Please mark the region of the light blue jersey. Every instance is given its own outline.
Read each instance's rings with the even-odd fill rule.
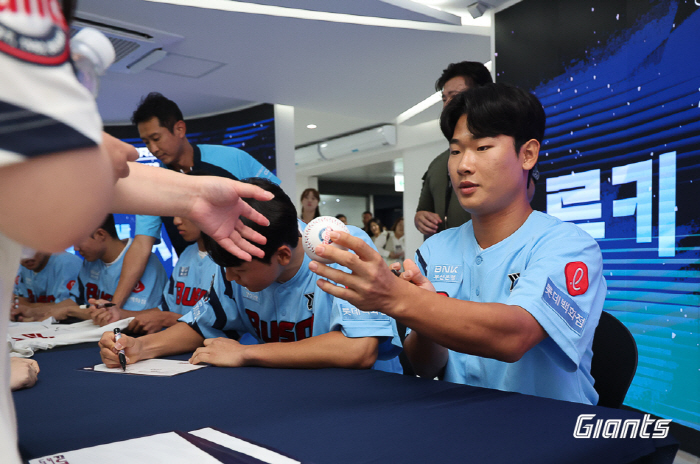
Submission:
[[[602,273],[602,255],[596,241],[580,228],[535,210],[517,231],[499,243],[481,250],[475,238],[471,221],[458,228],[448,229],[428,239],[416,253],[416,262],[438,291],[454,298],[483,303],[500,303],[522,307],[536,319],[549,336],[526,353],[518,362],[511,363],[450,351],[444,380],[465,384],[595,405],[598,399],[590,372],[593,336],[602,310],[607,288]]]
[[[98,259],[92,262],[85,260],[79,273],[77,285],[73,286],[70,297],[78,304],[87,304],[89,298],[110,300],[116,290],[122,267],[124,254],[131,244],[131,239],[129,241],[116,260],[109,265]],[[167,275],[161,263],[155,255],[151,254],[141,278],[124,304],[123,309],[135,311],[157,307],[161,302],[162,291],[167,281]]]
[[[281,180],[277,177],[254,158],[244,151],[236,148],[218,145],[193,145],[194,152],[193,165],[193,171],[204,171],[214,176],[231,178],[238,180],[254,177],[266,178],[279,186]],[[161,221],[160,217],[137,215],[135,219],[135,235],[146,235],[160,239]],[[161,167],[167,167],[161,163]]]
[[[197,302],[206,296],[215,276],[219,273],[219,268],[206,252],[200,253],[197,242],[186,248],[181,255],[163,292],[163,299],[159,308],[164,311],[169,311],[183,315],[188,313]]]
[[[73,254],[65,252],[51,255],[45,267],[40,272],[34,272],[21,265],[15,282],[14,294],[26,298],[32,303],[49,303],[60,302],[69,298],[71,289],[76,282],[83,261]]]
[[[239,334],[250,333],[259,343],[276,342],[292,342],[335,331],[340,331],[349,338],[368,337],[380,337],[378,360],[374,365],[375,369],[401,373],[402,369],[397,356],[402,349],[394,320],[380,312],[362,312],[347,302],[322,291],[316,284],[318,276],[308,269],[311,259],[304,253],[304,260],[297,274],[285,283],[275,282],[260,292],[251,292],[234,282],[227,281],[223,269],[218,273],[208,301],[202,299],[192,311],[180,319],[188,324],[205,338],[225,337],[234,338]],[[357,227],[349,226],[351,234],[361,238],[368,244],[372,243],[368,236]],[[335,263],[332,267],[348,271]]]

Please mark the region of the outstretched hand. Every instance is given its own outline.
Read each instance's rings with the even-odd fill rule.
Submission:
[[[239,216],[245,217],[261,225],[268,226],[270,221],[240,198],[254,198],[263,201],[273,199],[273,194],[253,185],[218,177],[203,176],[198,178],[200,194],[191,206],[188,218],[194,222],[202,231],[218,242],[221,246],[234,255],[248,262],[252,256],[263,258],[265,253],[252,243],[265,244],[266,238],[241,222]]]
[[[362,239],[343,232],[332,231],[331,236],[332,241],[355,252],[345,251],[333,246],[317,246],[314,251],[318,256],[328,259],[349,269],[351,274],[314,261],[309,264],[309,269],[321,277],[330,281],[321,279],[317,283],[322,290],[334,296],[345,300],[363,311],[380,311],[390,315],[395,304],[397,295],[407,292],[406,280],[397,277],[387,265],[382,257],[366,243]]]

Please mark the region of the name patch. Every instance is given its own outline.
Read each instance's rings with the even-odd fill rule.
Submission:
[[[430,270],[428,278],[431,282],[457,283],[462,281],[462,265],[453,265],[446,264],[442,265],[434,265],[432,269]]]
[[[567,324],[572,330],[580,336],[585,326],[588,314],[580,309],[577,305],[565,292],[561,290],[548,278],[542,297],[543,301],[549,305]]]
[[[342,320],[345,321],[352,321],[375,320],[384,320],[388,321],[390,320],[389,316],[377,311],[372,311],[368,312],[362,311],[358,309],[353,306],[345,305],[340,305]]]
[[[180,268],[179,273],[179,277],[184,277],[188,276],[189,270],[189,266],[184,266]]]

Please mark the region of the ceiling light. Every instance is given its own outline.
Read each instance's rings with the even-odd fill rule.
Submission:
[[[317,127],[317,125],[313,124],[309,124],[305,127],[307,127],[307,129],[316,129]]]
[[[400,124],[404,122],[425,110],[429,108],[438,102],[442,100],[442,95],[440,91],[433,94],[429,97],[410,108],[399,115],[396,119],[396,124]]]

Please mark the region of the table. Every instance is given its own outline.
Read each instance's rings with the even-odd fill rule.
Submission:
[[[40,379],[34,388],[13,393],[18,419],[20,450],[25,460],[89,446],[175,430],[187,431],[211,426],[278,450],[305,462],[342,464],[375,463],[559,463],[628,463],[644,457],[640,462],[671,463],[679,445],[671,436],[663,439],[577,439],[572,436],[579,414],[596,414],[596,418],[642,419],[636,412],[585,405],[368,370],[321,369],[315,370],[210,367],[172,377],[162,378],[80,371],[101,362],[96,343],[65,350],[36,353],[35,358],[41,366]]]

